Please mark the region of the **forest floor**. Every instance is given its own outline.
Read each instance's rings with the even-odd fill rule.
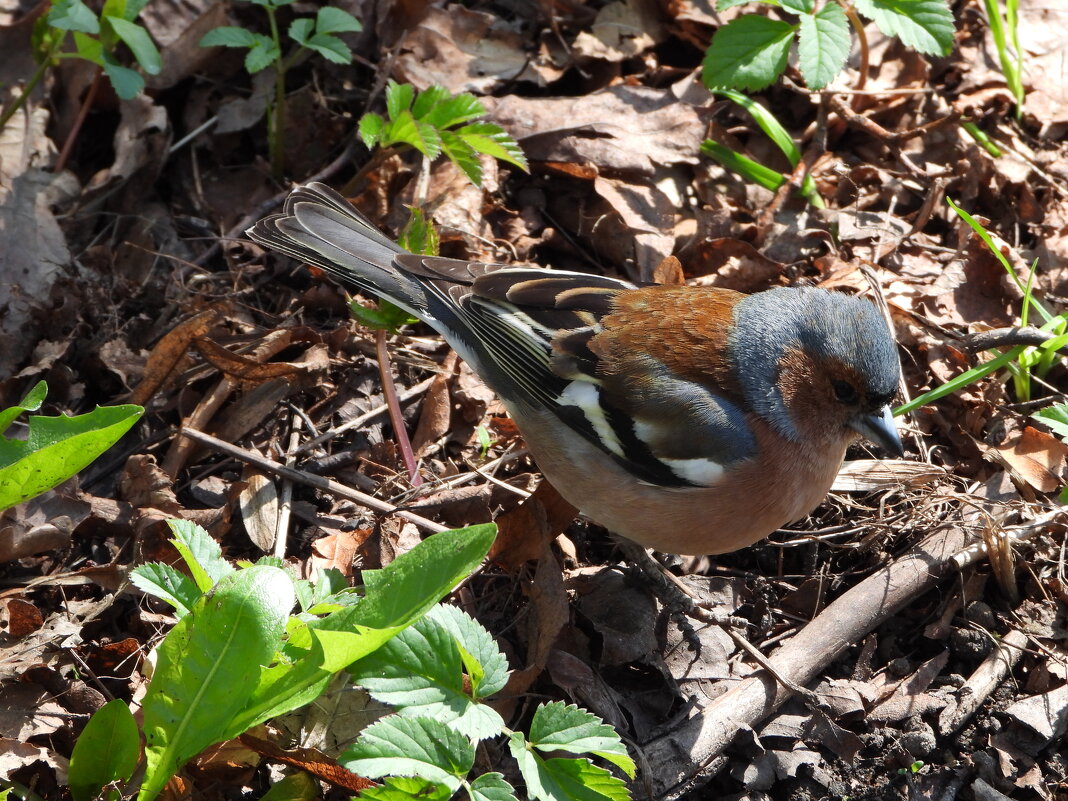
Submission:
[[[452,528],[496,520],[502,529],[489,561],[454,598],[495,635],[514,672],[494,708],[520,728],[538,700],[559,699],[592,710],[621,734],[639,767],[634,797],[765,799],[1068,799],[1068,587],[1064,506],[1068,421],[1051,427],[1034,413],[1065,402],[1068,373],[1058,357],[1044,376],[997,371],[899,419],[907,456],[895,461],[857,444],[827,501],[806,519],[739,553],[671,562],[696,593],[745,624],[738,631],[765,656],[806,635],[815,646],[777,666],[815,694],[793,698],[723,626],[670,615],[632,573],[609,533],[571,510],[541,478],[499,402],[430,329],[418,323],[388,336],[394,376],[423,481],[412,487],[387,416],[373,333],[352,320],[340,289],[241,237],[245,226],[278,208],[293,183],[322,179],[394,236],[418,203],[440,230],[441,254],[755,292],[778,285],[811,285],[868,295],[888,312],[901,347],[904,403],[1019,343],[1026,284],[1053,315],[1068,308],[1068,7],[1024,1],[1019,12],[1026,96],[1017,116],[980,2],[953,2],[957,44],[946,58],[924,57],[869,25],[866,75],[855,53],[831,92],[809,92],[795,71],[756,96],[796,141],[825,209],[797,195],[801,176],[741,106],[703,90],[699,66],[713,32],[740,11],[716,12],[699,0],[540,3],[343,1],[364,29],[341,37],[357,57],[345,66],[305,53],[288,64],[283,181],[272,179],[266,129],[274,72],[246,73],[241,50],[198,47],[202,35],[224,24],[267,30],[259,5],[155,0],[140,19],[163,53],[163,68],[136,98],[121,101],[88,61],[63,60],[0,135],[0,409],[15,405],[41,379],[49,386],[42,414],[84,414],[98,405],[143,404],[146,414],[117,445],[74,479],[0,517],[0,773],[32,798],[66,798],[66,762],[89,715],[109,699],[137,700],[145,690],[144,659],[175,621],[169,609],[128,584],[132,565],[174,558],[167,518],[199,522],[235,561],[277,552],[305,579],[333,567],[353,583],[421,540],[416,524],[256,467],[180,434],[196,428],[250,453],[330,479]],[[448,159],[367,150],[355,134],[362,114],[383,111],[387,81],[473,93],[524,152],[530,172],[484,157],[481,188]],[[278,776],[278,759],[238,743],[197,756],[167,793],[213,799],[260,796]],[[379,711],[269,725],[258,734],[280,749],[314,748],[328,764]],[[0,10],[0,87],[24,82],[33,70],[29,33],[41,8]],[[758,186],[701,153],[709,138],[792,178],[777,192]],[[479,750],[479,766],[522,784],[502,745]],[[948,198],[982,222],[1014,276],[947,203]],[[278,511],[257,508],[253,495],[280,493],[289,521],[277,546]],[[363,422],[297,452],[305,442],[357,417]],[[970,120],[997,145],[996,157],[964,129]],[[315,10],[307,3],[281,9],[282,22]],[[328,798],[348,792],[322,783]]]

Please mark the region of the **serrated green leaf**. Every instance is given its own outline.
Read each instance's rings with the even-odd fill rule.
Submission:
[[[99,20],[95,13],[81,0],[55,0],[47,17],[47,23],[54,28],[91,34],[99,34],[100,30]]]
[[[172,542],[183,558],[192,575],[192,579],[201,592],[206,592],[211,589],[223,578],[233,573],[234,569],[222,556],[221,548],[208,532],[193,521],[174,519],[167,519],[167,524],[174,536]]]
[[[514,788],[508,783],[500,773],[492,772],[481,775],[471,782],[469,793],[471,801],[516,801]]]
[[[126,405],[111,407],[98,407],[92,412],[72,417],[62,415],[54,417],[34,415],[29,418],[27,440],[16,440],[0,436],[0,510],[13,506],[56,486],[82,470],[113,445],[138,421],[144,410],[140,406]]]
[[[858,0],[855,4],[857,11],[874,21],[877,27],[886,35],[899,37],[905,45],[927,55],[948,55],[953,47],[955,34],[952,14],[945,0]]]
[[[415,91],[411,84],[399,84],[391,79],[387,82],[386,93],[387,115],[390,120],[394,120],[403,112],[411,109]]]
[[[732,88],[756,91],[769,86],[782,72],[785,67],[796,27],[788,23],[757,15],[744,15],[717,30],[703,60],[702,80],[707,88]]]
[[[307,46],[309,38],[311,37],[314,27],[314,20],[310,18],[297,18],[292,21],[287,32],[288,36],[302,46]]]
[[[234,26],[221,26],[210,31],[201,38],[198,46],[205,47],[217,46],[232,47],[254,47],[259,40],[258,36],[245,28]]]
[[[418,93],[411,108],[413,115],[418,119],[423,120],[430,112],[436,106],[451,97],[450,93],[445,87],[435,84],[430,86]]]
[[[409,252],[426,256],[439,256],[440,239],[436,228],[421,208],[413,206],[409,211],[409,218],[397,239],[398,244]]]
[[[351,14],[339,8],[331,6],[324,6],[317,12],[315,29],[318,34],[332,34],[358,32],[363,30],[361,22]]]
[[[476,151],[513,164],[519,167],[525,171],[529,171],[528,163],[520,146],[513,137],[498,125],[491,123],[472,123],[458,129],[454,132]]]
[[[239,720],[244,730],[313,700],[336,673],[371,653],[419,618],[481,563],[495,537],[496,526],[488,524],[434,534],[381,570],[369,570],[363,572],[366,594],[362,601],[326,616],[291,628],[284,652],[293,662],[273,666],[265,671],[245,707]]]
[[[419,118],[432,125],[440,131],[475,119],[486,114],[485,107],[478,98],[467,92],[444,98],[434,104],[424,116]]]
[[[184,762],[210,744],[235,736],[245,730],[236,722],[266,665],[272,662],[295,600],[290,577],[279,568],[256,566],[225,576],[211,593],[197,602],[190,614],[177,623],[157,649],[157,663],[143,703],[146,771],[138,800],[151,801]]]
[[[516,732],[509,736],[509,750],[519,764],[520,772],[527,786],[527,794],[538,801],[559,801],[564,798],[570,801],[630,801],[630,794],[622,780],[585,759],[556,758],[546,760],[527,747],[523,734]]]
[[[39,410],[47,395],[47,383],[39,380],[25,395],[18,405],[0,411],[0,434],[4,433],[22,412]]]
[[[147,563],[135,567],[130,574],[131,583],[144,592],[167,602],[175,608],[176,616],[180,619],[186,615],[203,593],[189,577],[169,565],[158,563]]]
[[[68,786],[74,801],[91,801],[98,796],[103,788],[110,783],[129,779],[136,768],[140,752],[140,740],[137,725],[125,702],[116,699],[107,703],[94,713],[78,738],[71,756],[68,775]]]
[[[368,112],[361,117],[358,128],[358,135],[368,149],[372,149],[379,142],[385,131],[386,127],[386,121],[380,115],[370,112]]]
[[[161,55],[145,28],[137,24],[119,17],[107,16],[106,20],[116,34],[130,49],[139,65],[148,73],[154,75],[159,73],[162,67]]]
[[[475,701],[465,692],[460,657],[452,633],[432,616],[436,609],[375,651],[349,668],[355,682],[368,690],[375,699],[395,707],[402,716],[433,719],[478,741],[500,733],[504,722],[494,710]]]
[[[780,0],[782,9],[801,15],[811,14],[815,8],[815,4],[814,0]]]
[[[339,763],[357,774],[371,778],[387,776],[405,776],[416,777],[444,785],[454,792],[473,767],[475,753],[473,744],[465,736],[436,720],[428,718],[406,718],[395,714],[376,722],[366,729],[355,743],[340,756]]]
[[[409,110],[401,110],[397,115],[393,116],[383,136],[383,144],[405,143],[410,145],[432,160],[442,152],[442,140],[438,131],[431,125],[423,122],[417,121]]]
[[[550,752],[561,750],[576,754],[592,753],[607,760],[621,769],[631,778],[635,776],[636,766],[616,731],[593,714],[574,705],[566,705],[560,702],[552,702],[540,706],[535,712],[528,735],[530,744],[541,751]]]
[[[716,4],[716,9],[721,12],[729,9],[743,5],[747,5],[757,0],[719,0]],[[778,2],[773,2],[772,5],[778,5]]]
[[[851,43],[849,23],[845,11],[835,2],[828,2],[814,15],[805,14],[801,17],[798,39],[798,64],[808,86],[813,89],[823,89],[842,71],[848,56]]]
[[[1032,414],[1033,418],[1048,426],[1057,436],[1068,442],[1068,403],[1060,403],[1043,409]]]
[[[270,37],[257,34],[257,42],[249,49],[244,61],[245,69],[251,75],[259,72],[277,62],[281,55],[281,51]]]
[[[342,40],[333,35],[317,33],[307,41],[306,46],[318,53],[332,63],[343,64],[350,64],[352,60],[352,51]]]
[[[357,798],[361,801],[447,801],[453,796],[453,791],[441,784],[414,777],[386,777],[382,785],[364,790],[360,794]]]
[[[509,673],[507,659],[488,630],[460,608],[451,605],[439,604],[428,613],[428,618],[450,634],[457,644],[473,658],[481,668],[482,678],[472,690],[472,697],[477,698],[485,698],[503,689],[508,680]]]
[[[441,147],[447,158],[455,164],[468,178],[476,186],[481,187],[482,176],[483,172],[482,165],[478,155],[474,148],[455,132],[445,130],[440,132]]]

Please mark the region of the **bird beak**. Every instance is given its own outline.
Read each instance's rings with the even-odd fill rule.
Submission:
[[[859,414],[850,421],[848,425],[863,436],[898,457],[902,457],[905,454],[889,405],[876,412]]]

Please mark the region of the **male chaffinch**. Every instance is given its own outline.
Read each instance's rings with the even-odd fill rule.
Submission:
[[[499,396],[516,422],[542,473],[568,501],[616,534],[663,552],[712,555],[745,547],[808,513],[822,501],[841,465],[848,445],[860,434],[899,456],[903,451],[888,405],[896,391],[900,368],[893,337],[877,309],[866,300],[814,288],[776,288],[749,296],[723,288],[642,285],[604,276],[413,255],[388,239],[336,192],[317,182],[293,190],[280,214],[263,219],[246,233],[257,243],[319,267],[344,286],[385,298],[434,327]]]

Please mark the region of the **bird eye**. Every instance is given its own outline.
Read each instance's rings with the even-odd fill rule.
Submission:
[[[837,401],[844,403],[855,403],[858,399],[857,390],[852,384],[844,380],[835,380],[832,385]]]

